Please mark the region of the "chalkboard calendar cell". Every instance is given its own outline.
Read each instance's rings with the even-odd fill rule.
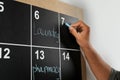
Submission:
[[[59,74],[60,74],[59,59],[59,50],[58,49],[54,49],[42,48],[33,47],[32,54],[33,57],[32,61],[32,65],[33,77],[32,75],[33,79],[34,80],[59,80],[60,79]]]
[[[61,80],[82,80],[81,76],[82,72],[81,74],[81,68],[80,55],[80,51],[66,50],[61,50]]]
[[[10,43],[21,44],[25,44],[29,45],[30,43],[30,5],[25,4],[14,1],[11,1],[6,0],[2,1],[4,3],[2,4],[1,2],[0,6],[1,4],[0,10],[1,8],[0,12],[1,10],[0,15],[0,42],[5,43]]]
[[[31,74],[30,65],[31,64],[30,61],[30,47],[17,46],[7,45],[1,45],[0,43],[0,56],[1,54],[0,61],[0,79],[3,80],[29,80],[31,79],[30,74]]]
[[[69,30],[67,26],[64,24],[67,23],[72,24],[76,22],[77,20],[78,22],[78,19],[64,14],[60,14],[60,19],[59,17],[60,21],[60,47],[63,48],[75,49],[79,49],[78,43],[77,45],[75,38],[74,39],[74,35],[73,37]]]
[[[58,24],[58,14],[59,13],[48,10],[40,8],[33,6],[32,9],[32,27],[33,25],[32,32],[32,41],[33,45],[42,46],[57,47],[59,47],[59,39]]]

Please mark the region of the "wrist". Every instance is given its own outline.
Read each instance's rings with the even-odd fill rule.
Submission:
[[[83,48],[83,50],[86,49],[90,49],[91,47],[91,43],[90,42],[86,42],[84,45],[80,46],[82,50]]]

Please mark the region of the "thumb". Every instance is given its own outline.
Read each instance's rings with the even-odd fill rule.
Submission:
[[[71,34],[77,39],[78,38],[78,34],[76,30],[76,29],[71,26],[69,29]]]

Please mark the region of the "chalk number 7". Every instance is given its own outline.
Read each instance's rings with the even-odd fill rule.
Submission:
[[[65,22],[65,18],[63,17],[61,17],[61,24],[63,25]]]
[[[4,2],[1,2],[0,0],[0,12],[4,12]]]

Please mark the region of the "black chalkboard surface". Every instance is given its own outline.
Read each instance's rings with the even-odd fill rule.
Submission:
[[[30,69],[30,48],[28,47],[19,46],[5,45],[1,45],[0,43],[0,54],[2,51],[2,56],[3,54],[4,58],[0,59],[0,79],[3,80],[30,80],[30,72],[31,74]],[[5,56],[6,54],[6,58]],[[10,60],[9,58],[10,56]]]
[[[29,80],[31,79],[30,74],[31,74],[30,65],[31,64],[30,59],[30,47],[28,46],[23,46],[26,45],[30,45],[30,5],[25,5],[27,4],[19,3],[14,1],[2,0],[4,1],[0,1],[0,80]]]
[[[36,7],[32,7],[33,12],[32,16],[33,14],[32,18],[33,16],[32,20],[33,18],[33,27],[32,32],[33,30],[32,41],[33,41],[32,44],[35,45],[42,46],[55,47],[59,47],[59,41],[58,26],[58,13],[50,11],[40,8]],[[39,17],[36,15],[39,14]]]
[[[2,12],[0,12],[0,42],[8,43],[23,44],[30,44],[30,6],[25,4],[20,3],[13,1],[5,1],[7,0],[3,1],[4,3],[4,11]]]
[[[33,80],[41,80],[39,79],[44,80],[59,80],[59,75],[60,71],[59,67],[60,69],[59,62],[59,53],[58,55],[59,51],[60,50],[55,49],[51,49],[41,48],[33,48],[33,53],[37,53],[37,51],[40,51],[40,53],[44,53],[44,57],[45,55],[44,59],[41,55],[41,60],[37,59],[36,60],[36,55],[33,54]]]
[[[82,74],[80,57],[81,53],[74,37],[69,33],[69,29],[68,28],[64,23],[66,22],[70,24],[71,24],[77,21],[79,19],[64,14],[52,11],[34,6],[14,1],[10,1],[4,0],[6,1],[0,1],[0,79],[3,80],[82,80]]]
[[[79,49],[78,43],[77,45],[75,38],[74,37],[74,35],[73,37],[69,31],[68,27],[64,24],[63,25],[63,20],[64,18],[64,23],[66,23],[70,24],[74,23],[78,21],[78,19],[64,14],[60,14],[60,19],[61,17],[60,22],[60,36],[61,40],[60,38],[61,44],[60,42],[61,48],[77,49]]]

